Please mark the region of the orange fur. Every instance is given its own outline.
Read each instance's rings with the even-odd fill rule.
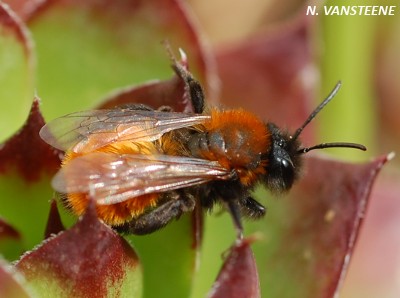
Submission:
[[[149,194],[130,199],[126,201],[110,205],[98,205],[96,206],[98,217],[103,220],[107,224],[116,226],[122,224],[129,220],[142,214],[149,208],[156,206],[159,198],[159,194]],[[119,154],[151,154],[158,153],[156,146],[152,143],[149,142],[135,143],[127,141],[116,142],[98,149],[95,151]],[[88,194],[84,193],[71,193],[66,195],[66,204],[76,215],[80,215],[84,213],[87,207],[89,201]],[[69,161],[81,155],[79,154],[68,151],[62,164],[67,165]]]
[[[211,119],[204,124],[205,130],[211,133],[219,131],[223,134],[227,142],[236,143],[240,141],[239,137],[243,137],[243,132],[246,132],[246,143],[243,148],[239,147],[234,150],[229,151],[229,149],[223,150],[223,148],[216,148],[212,151],[203,152],[203,157],[212,160],[216,160],[223,166],[229,169],[234,168],[237,172],[241,181],[245,185],[250,185],[256,180],[258,175],[265,173],[266,160],[260,161],[256,168],[248,168],[249,164],[259,157],[262,152],[266,152],[270,145],[270,135],[264,123],[254,114],[242,109],[228,110],[223,110],[211,109]]]
[[[162,152],[167,155],[180,156],[186,156],[187,154],[184,147],[179,140],[176,140],[174,134],[176,132],[171,132],[164,134],[160,140],[158,142]]]

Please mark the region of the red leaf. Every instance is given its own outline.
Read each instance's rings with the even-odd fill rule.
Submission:
[[[289,196],[276,202],[269,202],[269,213],[259,229],[263,231],[268,239],[273,235],[273,239],[263,244],[258,262],[261,272],[274,272],[274,274],[260,274],[264,291],[272,296],[291,297],[296,292],[298,297],[333,297],[339,290],[343,282],[365,212],[369,198],[370,191],[378,173],[382,167],[392,156],[387,155],[365,164],[350,164],[329,159],[313,158],[305,159],[305,168],[307,173],[293,189]]]
[[[16,169],[19,175],[20,175],[28,182],[35,182],[40,179],[41,174],[44,173],[52,175],[56,172],[60,165],[60,152],[46,144],[39,136],[39,131],[45,123],[39,109],[39,99],[36,98],[33,102],[29,116],[25,124],[20,131],[4,143],[0,150],[0,173],[3,174]]]
[[[139,265],[137,256],[127,242],[110,228],[99,221],[96,215],[94,203],[90,206],[85,214],[74,227],[44,242],[39,248],[24,255],[16,266],[25,276],[28,282],[37,283],[55,283],[60,286],[60,290],[64,296],[73,297],[92,297],[94,292],[99,297],[106,297],[109,289],[114,288],[114,294],[118,294],[120,285],[125,277],[127,270],[137,269]]]
[[[29,37],[28,36],[29,34],[25,26],[13,11],[8,7],[10,6],[0,3],[0,23],[6,30],[11,32],[20,42],[24,47],[27,57],[31,58],[32,45]]]
[[[57,207],[57,203],[55,199],[54,198],[51,202],[50,211],[44,237],[46,239],[50,237],[59,233],[60,232],[65,230],[65,228],[63,224],[62,223],[59,212]]]
[[[3,219],[0,218],[0,251],[2,257],[8,260],[14,260],[18,258],[20,254],[24,251],[23,244],[23,237],[21,237],[21,233],[11,225]],[[1,284],[1,278],[0,281]]]
[[[46,5],[49,0],[28,0],[30,1],[22,0],[6,0],[5,3],[9,4],[12,9],[17,13],[19,17],[25,21],[31,18],[42,6]]]
[[[193,112],[192,102],[185,86],[184,78],[177,73],[175,76],[168,80],[160,81],[154,81],[137,86],[116,91],[108,98],[106,98],[104,103],[99,107],[105,109],[135,103],[148,105],[154,109],[159,108],[163,106],[170,107],[175,111],[180,112]],[[188,71],[188,63],[186,56],[182,56],[181,61],[173,62],[176,65],[180,65],[184,71]]]
[[[27,298],[31,297],[25,290],[20,283],[21,277],[16,275],[16,273],[11,271],[10,266],[1,261],[0,264],[0,297],[15,298]]]
[[[253,253],[250,248],[250,245],[253,240],[245,239],[244,240],[237,242],[231,249],[228,256],[224,262],[223,266],[208,296],[210,298],[223,298],[227,297],[234,298],[240,298],[244,297],[251,298],[255,298],[260,297],[260,287],[256,264]]]
[[[174,76],[172,79],[163,81],[157,81],[151,82],[141,85],[123,89],[124,90],[118,90],[113,94],[108,97],[100,107],[105,109],[127,104],[137,103],[146,104],[155,109],[163,105],[170,106],[177,111],[181,111],[181,101],[176,99],[182,98],[183,94],[183,86],[181,80]]]
[[[10,225],[4,220],[0,218],[0,241],[4,239],[12,239],[19,240],[21,239],[21,235],[20,234],[15,228]]]
[[[399,231],[400,221],[400,202],[399,197],[400,189],[398,181],[400,180],[400,171],[393,171],[393,165],[389,168],[385,168],[379,177],[371,193],[371,200],[356,248],[350,264],[349,271],[342,290],[340,291],[341,297],[397,297],[400,292],[399,275],[399,267],[400,235]]]

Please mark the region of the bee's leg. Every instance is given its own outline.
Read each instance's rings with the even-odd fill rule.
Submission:
[[[236,228],[237,235],[237,239],[240,240],[243,238],[243,227],[242,225],[240,207],[237,200],[230,200],[226,202],[230,214],[231,214],[235,228]]]
[[[176,199],[172,199],[168,200],[163,204],[159,206],[147,213],[133,220],[125,225],[122,229],[123,230],[133,234],[140,235],[148,234],[153,232],[163,227],[169,223],[172,219],[180,217],[183,213],[193,211],[195,206],[195,199],[192,197],[184,195]]]
[[[243,230],[241,218],[243,216],[241,215],[256,219],[261,217],[265,215],[266,208],[250,196],[246,196],[239,200],[232,200],[226,201],[227,206],[230,213],[232,217],[237,233],[237,238],[240,240],[243,236]]]
[[[199,81],[195,79],[193,75],[187,70],[187,67],[178,62],[173,55],[171,51],[167,48],[169,50],[172,62],[172,67],[176,73],[183,81],[185,85],[185,95],[189,97],[188,100],[190,100],[192,104],[194,113],[198,113],[199,114],[203,113],[204,109],[204,94],[203,89]],[[181,50],[182,60],[186,60],[185,54]]]
[[[264,216],[266,212],[266,208],[261,204],[250,196],[246,196],[241,200],[239,201],[241,212],[243,215],[253,219],[258,219]]]

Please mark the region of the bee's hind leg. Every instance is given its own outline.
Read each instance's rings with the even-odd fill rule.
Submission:
[[[148,212],[138,217],[127,223],[123,226],[116,229],[118,230],[132,234],[141,235],[148,234],[160,229],[168,224],[171,220],[175,218],[179,218],[183,213],[193,211],[195,206],[195,200],[192,196],[182,195],[175,199],[171,199],[160,205]]]
[[[183,50],[180,50],[181,58],[181,63],[176,59],[172,51],[168,42],[164,44],[172,62],[172,67],[177,75],[181,78],[184,83],[185,87],[185,99],[190,100],[194,113],[199,114],[203,113],[205,107],[204,98],[204,92],[202,87],[199,81],[189,72],[187,63],[187,59],[186,55]]]

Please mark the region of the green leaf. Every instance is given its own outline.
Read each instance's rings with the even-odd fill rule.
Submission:
[[[1,113],[0,122],[0,141],[8,137],[18,129],[26,118],[34,93],[34,55],[30,35],[26,27],[8,7],[8,6],[0,2],[0,99],[0,109]]]
[[[21,236],[19,232],[13,227],[4,220],[0,218],[0,251],[3,257],[9,260],[13,260],[18,258],[23,251],[21,240]]]
[[[12,226],[16,228],[21,235],[23,245],[25,249],[29,249],[38,243],[43,239],[44,230],[49,207],[49,200],[53,195],[53,191],[49,188],[50,178],[56,171],[60,163],[59,152],[42,141],[39,136],[39,130],[44,125],[44,121],[39,110],[39,101],[35,100],[26,122],[19,132],[2,145],[0,149],[0,195],[1,216],[7,220]]]
[[[31,20],[29,24],[36,42],[39,63],[38,68],[38,92],[43,99],[44,114],[51,119],[60,115],[92,107],[109,92],[115,89],[156,78],[161,79],[170,76],[169,60],[162,42],[168,40],[174,49],[181,47],[190,53],[194,72],[204,72],[206,68],[197,36],[187,18],[185,10],[175,1],[103,1],[78,2],[70,1],[55,1],[45,7]]]
[[[143,266],[144,282],[144,298],[159,297],[171,297],[182,298],[189,297],[196,268],[196,250],[194,246],[194,234],[192,228],[192,224],[191,215],[186,214],[177,221],[169,224],[161,230],[151,234],[143,236],[129,236],[127,237],[137,251]]]

